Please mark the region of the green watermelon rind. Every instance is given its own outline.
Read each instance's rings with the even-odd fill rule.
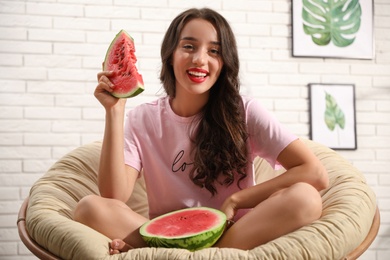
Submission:
[[[190,251],[195,251],[210,247],[216,243],[221,236],[223,232],[225,226],[220,227],[222,228],[212,231],[205,232],[192,237],[172,239],[155,237],[144,237],[145,242],[151,247],[177,248],[186,249]],[[218,233],[220,235],[214,235]]]
[[[144,91],[144,87],[143,85],[138,83],[137,86],[133,91],[124,93],[115,92],[115,91],[111,93],[112,95],[113,96],[119,98],[129,98],[134,97],[138,95]],[[118,38],[123,34],[127,35],[125,36],[129,38],[130,38],[133,43],[134,43],[134,38],[128,33],[123,29],[119,31],[111,42],[106,52],[105,59],[103,60],[106,61],[107,60]],[[106,62],[105,62],[103,64],[103,70],[108,70]]]
[[[218,210],[206,207],[194,207],[176,211],[162,215],[154,219],[149,221],[142,225],[139,232],[144,240],[148,246],[153,247],[175,248],[179,248],[186,249],[190,251],[195,251],[206,248],[210,247],[215,244],[222,235],[225,229],[226,225],[226,215],[222,212]],[[199,210],[197,209],[207,210],[215,214],[217,214],[220,220],[218,225],[211,229],[191,235],[185,235],[172,238],[150,234],[146,230],[147,226],[153,221],[176,213],[188,210]]]
[[[140,84],[137,85],[137,88],[134,89],[134,91],[125,93],[126,94],[121,94],[118,92],[114,92],[110,93],[115,97],[120,98],[129,98],[134,97],[138,95],[144,91],[144,87]]]

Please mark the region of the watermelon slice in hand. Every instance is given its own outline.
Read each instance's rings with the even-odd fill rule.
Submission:
[[[223,233],[226,225],[226,215],[222,212],[218,210],[206,207],[195,207],[175,211],[163,215],[146,222],[140,229],[140,234],[148,245],[153,247],[181,248],[193,251],[209,247],[215,244]]]
[[[134,39],[125,31],[121,30],[112,41],[107,51],[103,66],[103,71],[113,71],[116,73],[110,79],[114,86],[113,92],[111,92],[112,95],[119,98],[126,98],[133,97],[144,91],[144,85],[142,75],[139,74],[135,64],[136,64],[137,59],[135,55]]]

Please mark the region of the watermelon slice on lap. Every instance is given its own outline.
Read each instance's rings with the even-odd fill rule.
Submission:
[[[109,77],[114,86],[112,95],[119,98],[126,98],[133,97],[144,91],[144,84],[142,76],[139,74],[135,64],[136,64],[137,59],[135,55],[135,48],[133,39],[125,30],[121,30],[112,41],[107,51],[103,66],[103,71],[114,71],[115,73],[113,77]]]
[[[226,224],[226,215],[222,212],[218,210],[206,207],[195,207],[175,211],[162,215],[147,222],[140,227],[140,233],[147,244],[152,247],[181,248],[194,251],[209,247],[215,244],[224,232]]]

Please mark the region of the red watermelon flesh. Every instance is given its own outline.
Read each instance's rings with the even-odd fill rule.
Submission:
[[[210,214],[209,210],[199,209],[195,209],[191,211],[182,211],[170,216],[166,216],[158,219],[146,227],[146,231],[153,234],[168,237],[173,237],[184,236],[190,234],[198,233],[211,228],[219,222],[219,217],[215,214]]]
[[[137,59],[135,53],[134,39],[124,30],[121,30],[112,41],[107,51],[104,62],[103,70],[108,71],[114,71],[115,73],[113,77],[109,77],[114,86],[112,95],[119,98],[126,98],[133,97],[144,91],[144,84],[142,76],[138,72],[136,65]]]

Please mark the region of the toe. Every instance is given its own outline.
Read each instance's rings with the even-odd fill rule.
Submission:
[[[133,248],[133,247],[129,245],[122,240],[118,239],[114,239],[110,244],[110,254],[118,254],[122,252],[126,252],[131,249]]]

